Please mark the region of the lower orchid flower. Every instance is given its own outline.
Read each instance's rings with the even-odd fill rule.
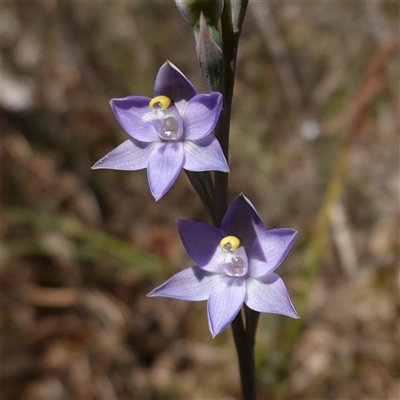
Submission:
[[[136,170],[147,168],[149,185],[152,194],[156,200],[160,199],[170,188],[177,178],[181,168],[195,172],[211,170],[229,172],[228,166],[219,142],[212,134],[219,117],[222,107],[222,94],[215,92],[208,94],[198,94],[188,79],[171,62],[166,62],[159,71],[156,79],[154,91],[154,98],[139,96],[131,96],[124,98],[111,100],[111,105],[118,122],[131,137],[96,163],[92,168],[97,169]]]
[[[274,271],[283,261],[294,243],[297,231],[285,228],[266,230],[257,212],[249,200],[242,193],[232,203],[224,217],[220,228],[201,223],[184,220],[178,220],[178,229],[185,249],[196,265],[176,274],[163,284],[149,293],[149,297],[160,296],[192,301],[209,300],[207,305],[209,328],[213,338],[230,324],[240,311],[244,302],[250,309],[260,312],[281,314],[294,318],[299,318],[291,302],[285,285],[282,280]]]

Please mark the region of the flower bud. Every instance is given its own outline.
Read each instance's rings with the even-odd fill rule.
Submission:
[[[224,0],[175,0],[176,3],[182,15],[193,27],[199,25],[200,15],[202,12],[208,24],[211,25],[216,25],[222,13],[223,8],[224,4]]]
[[[223,71],[224,67],[223,52],[215,40],[208,27],[203,14],[201,14],[200,21],[199,31],[196,48],[199,62],[205,81],[207,87],[210,92],[223,92]],[[214,33],[219,36],[219,32],[214,29]]]

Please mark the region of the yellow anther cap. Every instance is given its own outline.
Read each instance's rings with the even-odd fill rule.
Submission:
[[[233,251],[237,249],[241,244],[241,242],[239,238],[235,236],[225,236],[220,242],[220,247],[221,247],[223,251]]]
[[[171,100],[169,97],[161,95],[162,96],[157,96],[151,99],[150,103],[149,104],[150,108],[155,111],[156,110],[166,110],[171,104]]]

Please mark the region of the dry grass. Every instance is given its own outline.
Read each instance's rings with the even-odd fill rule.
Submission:
[[[238,399],[240,390],[234,350],[229,330],[212,341],[208,331],[204,304],[145,298],[145,294],[174,272],[189,265],[173,223],[178,217],[206,221],[207,217],[183,173],[164,199],[155,204],[149,193],[145,172],[91,171],[90,166],[125,138],[108,105],[109,98],[151,93],[156,71],[167,58],[179,66],[201,91],[205,90],[197,64],[192,33],[171,2],[48,2],[2,3],[2,93],[1,97],[2,231],[1,289],[2,293],[2,398],[9,400],[102,399]],[[293,227],[299,231],[299,240],[280,270],[302,318],[299,322],[268,314],[261,317],[256,350],[260,399],[400,399],[399,370],[399,141],[399,6],[392,2],[331,2],[311,3],[251,3],[240,48],[231,137],[230,199],[243,191],[257,207],[267,227]],[[270,22],[264,26],[255,16],[261,16]]]

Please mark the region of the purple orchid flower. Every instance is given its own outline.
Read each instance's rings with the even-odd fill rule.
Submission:
[[[186,269],[176,274],[163,284],[148,294],[149,297],[158,296],[194,301],[209,300],[207,305],[209,328],[213,337],[223,331],[236,317],[244,303],[250,308],[258,312],[275,313],[295,318],[299,318],[291,302],[285,285],[280,277],[273,272],[283,261],[294,243],[297,231],[285,228],[266,230],[257,212],[249,200],[242,193],[232,203],[225,215],[220,228],[201,223],[184,220],[178,220],[178,229],[186,251],[197,265]]]
[[[211,134],[218,120],[222,107],[222,94],[215,92],[208,94],[198,94],[191,83],[176,66],[167,61],[159,70],[155,83],[154,93],[155,97],[151,99],[143,96],[131,96],[120,99],[112,99],[110,103],[117,120],[123,128],[131,137],[101,159],[91,168],[96,169],[138,170],[148,168],[148,180],[151,192],[156,200],[160,199],[170,188],[177,178],[181,168],[191,171],[207,171],[211,170],[228,172],[229,168],[219,143],[215,137]]]

